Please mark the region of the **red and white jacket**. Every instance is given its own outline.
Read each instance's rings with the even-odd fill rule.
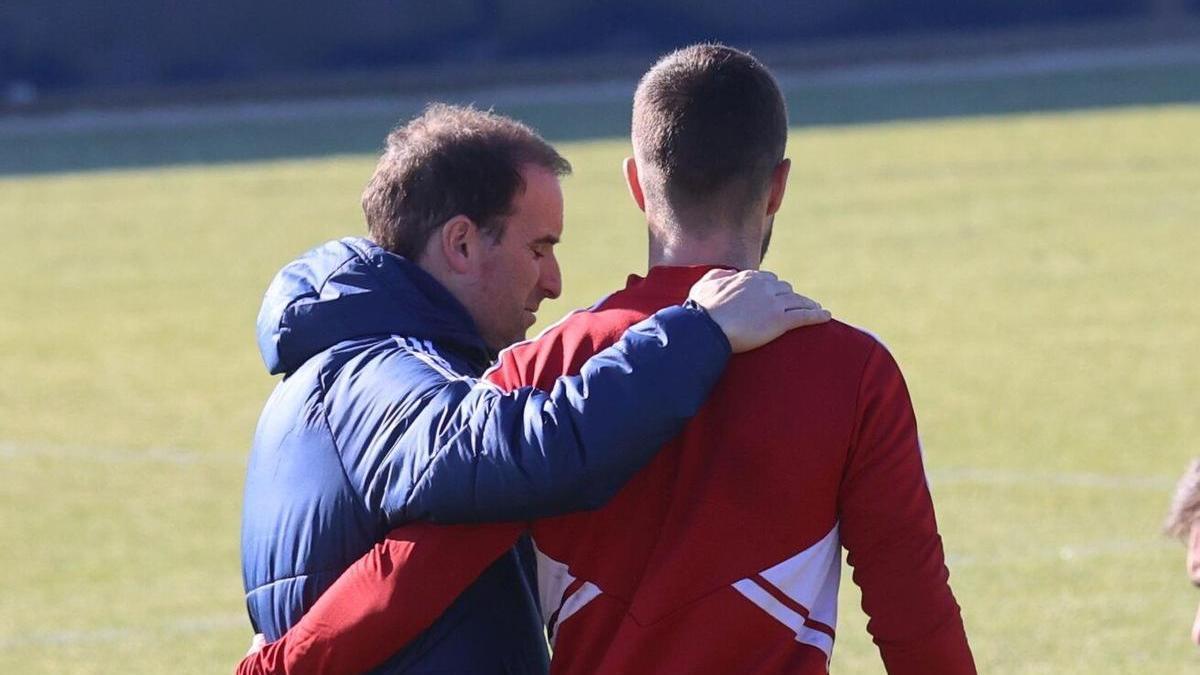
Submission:
[[[240,672],[355,672],[382,662],[428,625],[478,574],[528,530],[537,548],[540,602],[553,649],[552,674],[827,674],[835,638],[841,550],[845,547],[872,633],[889,674],[974,674],[975,669],[958,607],[951,591],[924,471],[910,398],[895,360],[873,336],[837,321],[793,331],[759,349],[734,357],[703,409],[609,504],[598,510],[528,523],[451,527],[418,524],[399,529],[350,569],[287,636],[245,662]],[[576,373],[589,356],[617,341],[625,329],[662,307],[679,303],[708,268],[655,267],[591,309],[572,314],[537,339],[506,350],[489,376],[500,387],[551,386],[558,375]]]

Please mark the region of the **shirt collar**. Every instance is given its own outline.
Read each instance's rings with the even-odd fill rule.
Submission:
[[[659,294],[680,295],[686,296],[690,289],[704,274],[713,269],[735,269],[724,265],[696,265],[694,266],[656,266],[651,268],[644,277],[632,273],[627,279],[626,290],[631,291],[651,291]]]

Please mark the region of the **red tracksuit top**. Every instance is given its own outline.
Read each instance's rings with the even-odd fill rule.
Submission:
[[[528,530],[537,546],[540,604],[553,647],[552,674],[826,674],[835,638],[841,548],[846,548],[872,634],[889,674],[975,674],[959,608],[952,594],[923,467],[912,405],[900,371],[885,347],[862,331],[836,321],[792,331],[758,350],[735,356],[698,416],[602,509],[528,523],[451,527],[417,524],[398,529],[345,574],[287,636],[243,663],[239,673],[356,672],[380,663],[427,627],[472,580]],[[589,310],[573,313],[539,337],[506,350],[488,377],[500,387],[551,386],[559,375],[576,373],[588,357],[617,341],[625,329],[663,307],[682,302],[707,267],[654,267],[646,277],[630,276],[627,286]]]

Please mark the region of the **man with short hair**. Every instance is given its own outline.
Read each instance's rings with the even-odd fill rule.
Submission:
[[[414,519],[447,522],[534,518],[601,506],[696,411],[733,351],[752,349],[790,328],[828,318],[828,314],[770,275],[713,275],[694,287],[691,297],[626,330],[614,347],[600,352],[580,372],[541,391],[526,387],[505,393],[477,379],[502,347],[523,338],[542,300],[559,295],[561,282],[554,251],[562,230],[562,198],[558,180],[570,166],[532,130],[508,118],[467,108],[434,106],[393,133],[362,201],[373,241],[350,238],[325,244],[284,267],[271,284],[258,319],[259,346],[269,371],[284,376],[262,410],[247,471],[242,537],[243,571],[248,610],[255,629],[274,639],[294,624],[337,577],[390,530]],[[527,540],[511,544],[461,584],[465,591],[391,666],[470,672],[500,667],[515,672],[544,672],[548,659],[530,583],[534,556]]]
[[[1180,539],[1187,546],[1186,565],[1188,577],[1193,585],[1200,586],[1200,459],[1195,459],[1190,464],[1178,482],[1163,530],[1170,536]],[[1198,610],[1191,632],[1192,641],[1200,646],[1200,610]]]
[[[244,661],[240,672],[362,672],[388,655],[440,613],[464,582],[528,531],[538,557],[539,597],[556,673],[827,674],[834,641],[842,548],[846,548],[883,663],[892,675],[967,675],[976,672],[959,611],[950,587],[923,466],[911,402],[898,367],[885,347],[870,334],[835,321],[786,335],[759,349],[736,357],[700,413],[609,504],[595,511],[535,521],[456,529],[419,525],[398,529],[347,572],[286,637]],[[779,88],[762,64],[744,52],[718,45],[697,45],[665,56],[643,77],[635,95],[632,136],[635,155],[623,164],[632,197],[647,216],[651,269],[588,311],[574,314],[536,340],[505,351],[490,378],[500,386],[548,385],[560,374],[577,372],[588,356],[613,343],[627,326],[684,297],[690,284],[713,268],[758,268],[787,185],[786,114]]]

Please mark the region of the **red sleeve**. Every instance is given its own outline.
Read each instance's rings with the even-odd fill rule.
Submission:
[[[597,336],[588,331],[586,324],[565,322],[540,336],[536,342],[523,342],[501,352],[495,365],[483,377],[507,392],[525,386],[531,386],[546,391],[552,391],[559,377],[579,374],[587,361],[597,353],[619,341],[624,334],[626,323],[619,321],[608,327],[609,331]],[[628,325],[638,322],[634,319]]]
[[[475,526],[436,526],[417,522],[395,530],[347,570],[316,602],[310,611],[279,640],[246,657],[237,667],[237,675],[361,673],[379,665],[424,631],[497,558],[512,547],[526,526],[518,523]]]
[[[538,352],[532,348],[532,343],[521,343],[517,345],[501,351],[495,364],[484,374],[484,378],[505,391],[511,391],[526,385],[537,387],[546,390],[553,387],[554,378],[549,378],[548,386],[544,383],[531,381],[527,373],[534,366],[532,362]]]
[[[853,571],[853,579],[862,591],[862,605],[869,618],[868,627],[890,675],[970,675],[976,672],[959,609],[948,583],[948,572],[923,466],[911,400],[899,369],[887,350],[877,345],[869,358],[860,384],[856,430],[839,499],[840,535]]]

